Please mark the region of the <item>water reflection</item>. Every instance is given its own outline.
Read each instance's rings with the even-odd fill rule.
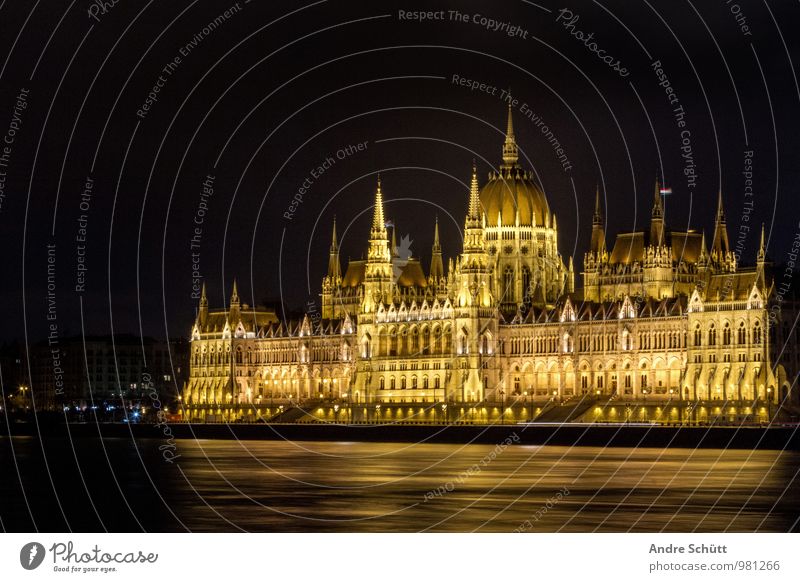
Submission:
[[[158,441],[104,440],[108,461],[98,461],[99,445],[79,445],[72,459],[64,450],[58,468],[50,470],[61,500],[91,496],[98,508],[94,515],[85,504],[83,513],[64,511],[73,529],[231,531],[465,531],[510,532],[521,527],[529,531],[789,531],[800,513],[800,491],[795,477],[799,454],[771,451],[623,449],[512,446],[502,450],[482,445],[455,446],[434,444],[241,442],[178,440],[179,460],[172,466],[158,454]],[[35,499],[33,515],[52,529],[63,529],[57,519],[50,521],[38,505],[41,499],[54,496],[47,480],[36,480],[37,442],[15,442],[18,461],[27,490]],[[4,448],[2,499],[17,499],[16,509],[0,506],[23,530],[26,517],[19,488],[12,486],[8,450]],[[78,466],[90,483],[82,490]],[[51,502],[54,515],[59,507]]]

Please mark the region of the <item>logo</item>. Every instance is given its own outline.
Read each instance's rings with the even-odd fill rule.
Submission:
[[[33,570],[40,566],[44,559],[46,552],[44,547],[42,544],[35,542],[30,542],[23,546],[20,552],[20,562],[23,568],[27,570]]]
[[[401,238],[400,244],[393,247],[392,250],[393,259],[392,257],[393,279],[396,284],[412,255],[410,248],[413,241],[407,234]]]

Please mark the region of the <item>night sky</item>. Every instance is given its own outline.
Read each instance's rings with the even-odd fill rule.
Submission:
[[[718,190],[722,188],[732,246],[739,244],[742,264],[754,262],[761,222],[765,222],[771,260],[785,263],[798,230],[798,175],[800,90],[797,82],[799,5],[795,2],[577,1],[436,2],[368,3],[325,1],[302,4],[259,1],[119,2],[0,0],[0,216],[3,298],[2,340],[44,338],[54,318],[59,335],[133,332],[162,338],[188,335],[194,316],[193,269],[199,268],[213,307],[226,304],[234,277],[246,304],[282,301],[293,312],[316,300],[327,267],[332,219],[337,218],[343,266],[365,253],[377,173],[381,175],[388,217],[428,268],[435,216],[439,218],[445,258],[458,254],[473,158],[483,185],[488,171],[500,163],[509,87],[514,100],[516,134],[524,166],[534,169],[558,218],[560,252],[580,265],[588,245],[596,184],[605,202],[609,243],[616,232],[646,228],[657,175],[673,190],[665,199],[668,227],[705,229],[710,244]],[[541,128],[552,130],[570,164],[566,170]],[[745,196],[745,161],[751,162],[753,196]],[[459,78],[486,84],[488,90],[470,90]],[[291,205],[305,181],[303,201]],[[413,11],[434,11],[420,22]]]

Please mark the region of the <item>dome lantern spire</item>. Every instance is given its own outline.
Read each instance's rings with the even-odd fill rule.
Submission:
[[[502,168],[507,169],[511,169],[517,167],[518,157],[518,148],[515,139],[513,127],[513,120],[511,102],[508,105],[508,111],[506,136],[502,151],[503,155],[503,163]]]

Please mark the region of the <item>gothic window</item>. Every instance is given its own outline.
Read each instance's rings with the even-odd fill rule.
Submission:
[[[416,376],[412,376],[411,379],[411,388],[413,389],[417,389],[417,378]]]
[[[434,389],[439,389],[440,387],[440,378],[438,375],[434,377]]]
[[[414,355],[418,354],[419,346],[419,337],[417,328],[413,328],[411,336],[411,350]]]
[[[582,375],[581,378],[581,388],[584,390],[588,389],[588,378],[586,375]]]
[[[643,388],[647,388],[648,382],[648,377],[646,373],[642,373],[644,374],[641,374],[641,387]]]
[[[383,377],[382,376],[379,380],[379,386],[380,390],[384,390],[385,388],[385,378]]]
[[[531,273],[527,266],[523,266],[522,271],[522,283],[525,303],[529,305],[532,299],[533,291],[531,288]]]
[[[520,377],[515,375],[514,380],[514,394],[520,394]]]
[[[761,344],[761,330],[760,323],[757,321],[754,326],[753,333],[753,343],[757,345]]]
[[[422,379],[423,385],[423,389],[428,389],[429,387],[429,381],[427,376],[423,376],[423,381]]]
[[[731,341],[731,331],[730,326],[727,322],[723,330],[723,344],[726,345],[730,345]]]
[[[423,355],[430,355],[430,329],[426,326],[423,331],[423,342],[422,351]]]
[[[737,340],[738,344],[742,345],[746,343],[746,330],[744,322],[740,322],[737,334]]]
[[[396,386],[396,382],[394,377],[391,377],[390,380],[390,389],[393,390],[394,390]]]
[[[632,349],[632,337],[628,330],[623,330],[622,337],[622,350],[628,351]]]
[[[489,354],[489,340],[488,338],[485,334],[482,339],[483,344],[482,348],[482,352],[485,356]]]
[[[698,323],[694,331],[694,346],[698,347],[702,345],[701,336],[701,331],[700,326]]]
[[[715,346],[716,344],[716,337],[717,335],[716,330],[714,324],[712,324],[709,330],[708,335],[708,345],[711,346]]]
[[[506,266],[504,273],[504,288],[502,291],[502,300],[506,302],[513,301],[514,295],[514,274],[512,266]]]

